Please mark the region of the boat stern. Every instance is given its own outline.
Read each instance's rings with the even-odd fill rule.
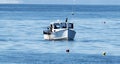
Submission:
[[[67,39],[70,40],[74,40],[76,32],[73,30],[68,30],[68,32],[67,36],[68,34]]]

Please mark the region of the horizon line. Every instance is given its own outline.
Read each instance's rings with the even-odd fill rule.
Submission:
[[[20,4],[16,3],[0,3],[0,5],[8,5],[6,4],[11,5],[100,5],[107,6],[111,5],[116,6],[120,6],[120,5],[116,4],[118,5],[114,4],[38,4],[32,3],[34,4],[30,3],[31,4],[27,3],[28,4],[24,3],[18,3]]]

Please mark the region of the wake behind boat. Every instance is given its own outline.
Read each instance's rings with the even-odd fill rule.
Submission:
[[[48,29],[43,31],[45,41],[46,40],[73,40],[75,36],[76,32],[74,31],[74,27],[73,23],[70,23],[69,24],[68,19],[67,17],[65,22],[56,22],[49,24],[51,25],[47,28]]]

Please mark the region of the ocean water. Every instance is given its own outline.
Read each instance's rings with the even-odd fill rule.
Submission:
[[[37,5],[39,4],[34,5],[30,4],[0,4],[0,64],[119,64],[120,62],[120,11],[120,6],[106,5],[55,5]],[[66,40],[58,41],[47,41],[43,39],[43,30],[50,24],[48,23],[54,22],[57,20],[63,21],[64,22],[66,17],[68,17],[68,22],[73,22],[75,26],[74,28],[76,32],[75,40],[71,41],[64,41]],[[65,53],[66,49],[70,49],[70,53]],[[102,56],[102,52],[106,52],[106,56]],[[74,15],[71,14],[74,13]]]

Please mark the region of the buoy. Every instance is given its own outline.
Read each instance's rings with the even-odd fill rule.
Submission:
[[[74,13],[71,14],[74,15]]]
[[[68,53],[71,51],[68,49],[65,51]]]
[[[106,24],[105,20],[104,23],[105,24]]]
[[[106,56],[106,52],[103,52],[102,55],[105,56]]]

